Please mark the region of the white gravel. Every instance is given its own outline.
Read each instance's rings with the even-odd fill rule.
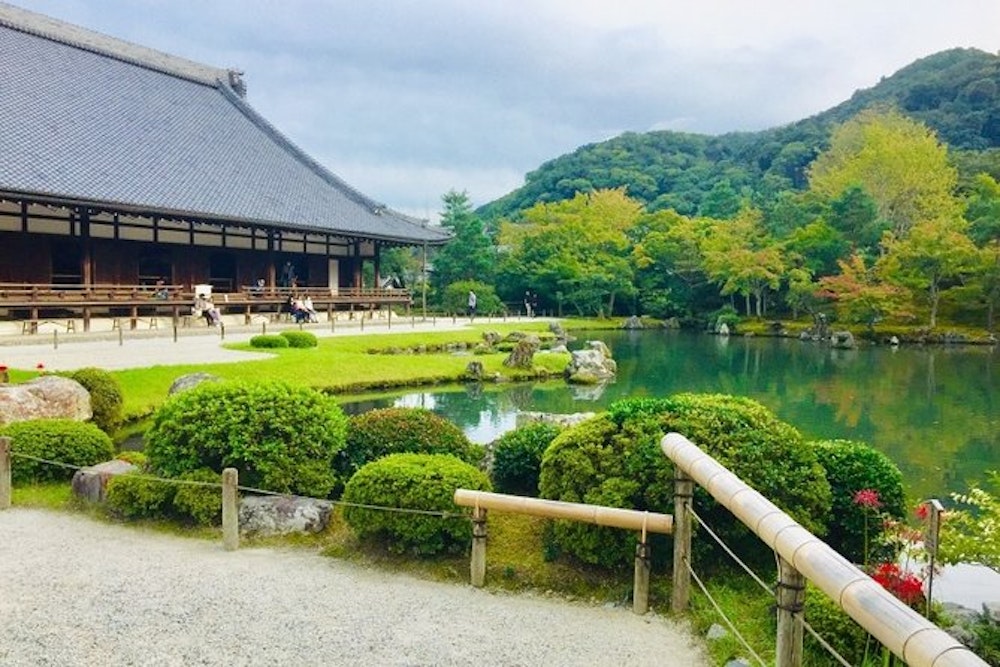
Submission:
[[[219,543],[184,538],[98,522],[76,515],[15,508],[0,512],[0,665],[15,667],[23,665],[326,665],[618,666],[708,665],[699,642],[681,627],[658,615],[635,616],[628,608],[584,606],[536,596],[496,594],[463,586],[444,584],[364,568],[300,551],[248,548],[226,553]]]

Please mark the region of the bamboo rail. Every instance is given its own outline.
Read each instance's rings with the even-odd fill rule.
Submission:
[[[796,571],[812,582],[841,607],[846,613],[892,652],[912,667],[985,667],[986,663],[956,640],[896,598],[880,585],[731,472],[678,433],[669,433],[661,440],[661,448],[677,467],[699,484],[749,528],[784,561],[782,571]],[[795,632],[801,638],[801,628],[788,625],[786,638],[779,635],[779,647],[786,652]],[[801,627],[801,613],[797,613],[797,625]]]
[[[603,526],[641,531],[641,541],[637,544],[634,565],[633,612],[640,615],[648,612],[649,586],[652,553],[647,540],[647,532],[671,533],[673,528],[673,516],[663,514],[494,493],[474,490],[457,489],[454,494],[455,505],[472,507],[473,539],[470,564],[470,579],[473,586],[482,587],[485,583],[486,564],[487,510],[491,509],[548,518],[579,521]]]

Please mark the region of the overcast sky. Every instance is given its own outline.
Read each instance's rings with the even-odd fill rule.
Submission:
[[[466,190],[475,206],[481,205],[521,185],[525,174],[547,160],[627,131],[666,129],[715,134],[783,125],[829,108],[919,58],[953,47],[975,47],[995,54],[1000,48],[1000,0],[981,0],[431,0],[7,0],[18,6],[207,64],[244,70],[249,102],[286,135],[325,166],[368,195],[408,214],[436,219],[444,192]]]

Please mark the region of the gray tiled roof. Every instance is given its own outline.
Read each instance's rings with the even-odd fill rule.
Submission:
[[[321,230],[351,236],[406,242],[440,242],[448,237],[444,231],[392,210],[359,193],[303,153],[262,118],[230,86],[229,73],[92,33],[0,3],[0,191],[41,195],[70,201],[103,202],[109,206],[170,215],[252,222],[267,225]]]

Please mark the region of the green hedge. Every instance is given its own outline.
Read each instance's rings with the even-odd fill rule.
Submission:
[[[263,334],[253,336],[249,342],[251,347],[260,348],[288,348],[290,344],[288,339],[282,335]]]
[[[830,510],[830,486],[812,448],[806,446],[799,432],[758,403],[746,398],[718,395],[679,394],[663,399],[631,399],[612,404],[608,412],[561,433],[543,454],[539,493],[545,498],[668,513],[672,512],[673,466],[660,449],[659,443],[664,433],[677,430],[816,534],[823,535]],[[624,567],[632,562],[636,537],[628,531],[557,521],[552,530],[553,548],[569,553],[586,562],[611,567]],[[764,554],[759,540],[699,488],[694,502],[699,515],[733,548],[747,557]],[[707,539],[696,539],[696,546],[702,554],[709,545]],[[654,555],[669,550],[654,545]]]
[[[373,410],[351,417],[348,426],[346,446],[337,456],[335,466],[342,479],[347,480],[362,466],[386,455],[398,453],[450,454],[470,464],[478,465],[484,456],[484,448],[470,441],[458,426],[428,410],[419,408],[386,408]]]
[[[21,454],[78,467],[91,466],[114,458],[114,448],[111,438],[93,423],[68,420],[34,420],[13,423],[0,428],[0,435],[12,438],[12,483],[23,483],[68,480],[72,478],[74,470],[16,456]]]
[[[334,457],[344,447],[347,419],[334,399],[306,387],[294,387],[284,383],[202,383],[169,398],[154,415],[153,425],[146,434],[146,451],[151,469],[163,477],[176,477],[203,468],[219,471],[229,466],[239,469],[241,485],[316,497],[327,497],[336,485],[336,476],[332,468]]]
[[[288,341],[289,348],[309,348],[318,346],[318,338],[312,333],[307,331],[285,330],[280,335]]]
[[[451,455],[401,453],[390,455],[363,466],[348,482],[343,495],[344,502],[385,507],[457,513],[461,510],[453,502],[454,489],[490,490],[490,483],[485,473]],[[461,516],[447,518],[436,516],[378,510],[347,506],[343,509],[345,519],[361,538],[376,537],[389,539],[389,550],[400,553],[409,552],[419,555],[431,555],[446,551],[463,551],[471,541],[471,525],[467,517]]]
[[[201,469],[182,475],[179,479],[186,481],[205,482],[210,486],[171,483],[153,479],[147,470],[113,477],[109,479],[106,491],[106,509],[113,516],[126,519],[179,520],[190,524],[209,526],[220,525],[222,508],[221,491],[221,475],[209,469]]]
[[[83,368],[68,374],[68,377],[82,385],[90,394],[93,423],[106,433],[112,436],[122,423],[124,401],[121,387],[117,379],[107,371],[99,368]]]
[[[905,502],[902,473],[889,458],[866,443],[843,440],[829,440],[810,442],[823,466],[832,491],[831,511],[827,527],[826,542],[854,563],[864,563],[866,555],[872,558],[892,558],[894,554],[881,552],[884,546],[876,547],[884,530],[883,517],[902,519],[905,515]],[[877,491],[881,506],[878,510],[864,508],[854,501],[855,493],[865,489]],[[865,554],[865,540],[866,522],[867,526],[869,554]]]
[[[535,422],[504,434],[494,444],[494,456],[492,470],[493,483],[498,492],[535,497],[538,493],[538,485],[543,453],[562,429],[551,423]]]

